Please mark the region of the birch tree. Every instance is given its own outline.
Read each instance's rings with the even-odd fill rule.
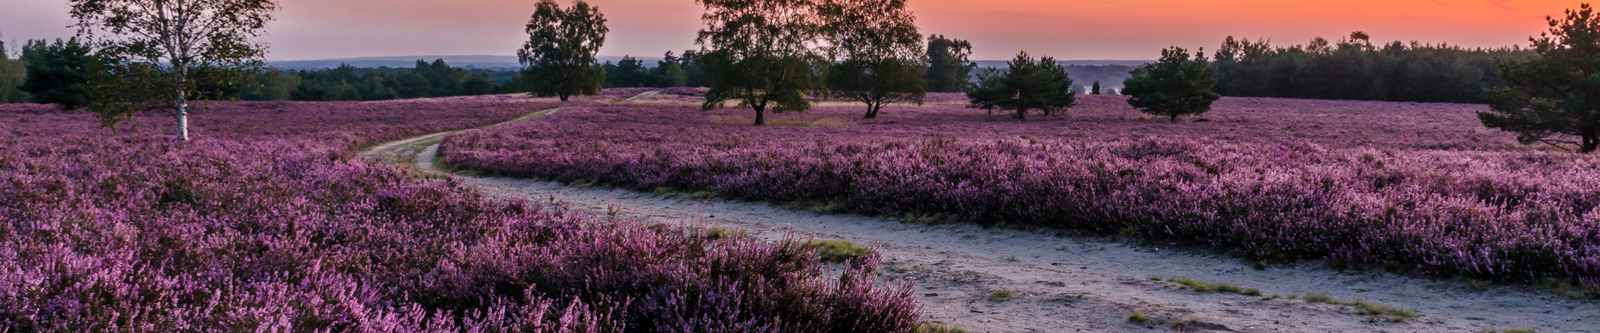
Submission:
[[[176,118],[178,139],[189,141],[188,115],[191,101],[231,98],[213,87],[231,86],[245,75],[261,70],[267,46],[258,41],[279,6],[275,0],[71,0],[71,16],[75,19],[79,35],[90,41],[104,63],[94,85],[104,87],[89,107],[108,125],[141,109],[165,110]]]

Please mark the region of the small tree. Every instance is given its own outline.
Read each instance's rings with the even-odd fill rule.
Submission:
[[[707,8],[702,20],[707,24],[699,33],[697,43],[708,50],[696,56],[696,66],[704,69],[710,88],[702,108],[707,111],[719,107],[726,101],[738,100],[740,107],[751,107],[756,113],[755,126],[765,125],[764,112],[804,111],[811,107],[806,95],[819,90],[818,78],[827,67],[824,60],[815,49],[819,41],[821,21],[817,13],[817,6],[813,0],[696,0]]]
[[[1202,52],[1195,54],[1192,59],[1185,49],[1173,47],[1162,51],[1163,55],[1160,61],[1134,70],[1131,77],[1124,81],[1123,94],[1131,96],[1128,101],[1130,105],[1150,114],[1170,117],[1172,122],[1176,122],[1180,116],[1193,114],[1198,115],[1209,111],[1213,102],[1222,97],[1211,90],[1217,81],[1215,70],[1209,63]]]
[[[1015,119],[1025,119],[1028,110],[1039,109],[1048,117],[1053,111],[1062,110],[1076,105],[1076,94],[1072,90],[1075,84],[1064,68],[1051,57],[1043,57],[1037,61],[1025,52],[1021,52],[1013,61],[1008,63],[1008,70],[1004,72],[993,69],[987,70],[979,74],[979,84],[967,92],[973,108],[989,109],[1016,110]]]
[[[529,86],[532,94],[539,97],[557,96],[563,101],[576,94],[597,95],[606,76],[596,60],[597,53],[602,46],[609,31],[604,17],[599,8],[578,0],[568,9],[564,10],[552,0],[540,0],[526,28],[530,38],[518,52],[520,63],[526,67],[521,74],[523,82]]]
[[[1485,97],[1493,111],[1479,113],[1480,120],[1488,127],[1517,133],[1520,142],[1525,144],[1544,143],[1559,146],[1575,146],[1580,153],[1591,153],[1600,148],[1600,17],[1596,17],[1590,4],[1582,4],[1578,10],[1568,10],[1563,19],[1547,18],[1551,30],[1532,40],[1534,49],[1540,56],[1523,61],[1502,60],[1499,64],[1506,87],[1486,90]]]
[[[100,115],[105,125],[112,126],[120,118],[142,109],[157,108],[169,110],[178,122],[177,135],[180,140],[189,141],[187,114],[189,101],[233,98],[220,93],[228,90],[214,87],[231,86],[245,76],[260,72],[267,47],[257,41],[278,7],[275,0],[71,0],[71,15],[77,22],[79,33],[99,49],[97,55],[103,65],[90,79],[100,92],[91,95],[98,101],[90,101],[90,109]]]
[[[928,68],[925,64],[922,37],[914,23],[915,17],[906,7],[906,0],[828,0],[823,9],[834,50],[840,61],[832,65],[828,73],[827,82],[835,97],[851,99],[868,104],[865,118],[871,119],[876,117],[883,106],[890,103],[911,101],[920,104],[925,96],[924,76]]]
[[[928,56],[928,70],[926,76],[926,87],[928,91],[949,93],[965,91],[968,87],[972,73],[977,67],[976,63],[969,61],[972,50],[972,46],[970,42],[963,40],[946,38],[942,35],[933,35],[929,37],[927,52]]]
[[[1091,95],[1100,95],[1102,94],[1101,90],[1101,86],[1099,82],[1098,81],[1094,81],[1092,87]]]
[[[65,40],[57,39],[52,45],[43,40],[30,41],[23,49],[21,58],[25,65],[27,76],[20,89],[32,94],[33,103],[56,104],[65,110],[71,110],[88,104],[89,69],[94,60],[88,47],[79,42],[76,38]]]

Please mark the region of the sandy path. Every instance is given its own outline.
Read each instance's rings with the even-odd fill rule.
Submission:
[[[855,215],[823,215],[786,209],[767,204],[724,200],[696,201],[665,199],[650,194],[609,188],[572,186],[535,180],[454,176],[495,196],[561,204],[602,214],[612,205],[622,208],[623,214],[658,222],[684,222],[743,229],[758,237],[778,240],[790,232],[820,239],[837,239],[878,246],[884,257],[886,278],[916,278],[918,299],[926,306],[926,320],[949,324],[974,332],[1093,332],[1208,331],[1271,332],[1481,332],[1487,329],[1532,328],[1540,332],[1600,332],[1600,304],[1571,300],[1548,292],[1502,287],[1471,291],[1464,283],[1403,277],[1381,272],[1340,272],[1316,263],[1254,270],[1249,263],[1201,250],[1178,250],[1086,237],[1056,237],[1035,232],[986,229],[969,225],[930,226]],[[1265,296],[1319,294],[1346,301],[1360,300],[1411,309],[1422,316],[1400,323],[1386,322],[1374,316],[1358,314],[1357,308],[1291,299],[1198,292],[1147,279],[1152,276],[1179,277],[1259,289]],[[437,141],[443,136],[430,136],[378,146],[364,155],[411,161],[423,172],[441,172],[433,167],[439,145],[417,146]],[[1015,292],[1010,301],[998,302],[987,300],[998,289]],[[1127,316],[1136,310],[1152,318],[1145,324],[1130,323]]]

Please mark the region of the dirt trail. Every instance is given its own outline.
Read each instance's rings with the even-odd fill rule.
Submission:
[[[747,230],[759,238],[780,239],[790,231],[808,237],[877,245],[884,257],[886,278],[916,278],[918,299],[925,305],[925,320],[949,324],[973,332],[1079,332],[1222,331],[1255,332],[1480,332],[1490,329],[1531,328],[1539,332],[1600,332],[1600,305],[1518,287],[1493,287],[1477,291],[1460,282],[1398,276],[1381,272],[1341,272],[1316,263],[1256,270],[1247,262],[1198,250],[1179,250],[1086,237],[1061,237],[1026,231],[985,229],[969,225],[930,226],[855,215],[823,215],[787,209],[764,203],[720,200],[700,201],[665,199],[655,195],[611,188],[572,186],[547,181],[455,175],[460,179],[498,197],[556,203],[603,214],[615,204],[626,215],[667,223],[688,222]],[[411,164],[426,172],[441,173],[433,165],[442,135],[415,138],[379,146],[363,154]],[[1287,295],[1318,294],[1345,301],[1358,300],[1412,310],[1420,316],[1398,323],[1359,313],[1357,306],[1314,303]],[[1278,298],[1200,292],[1177,288],[1175,283],[1151,281],[1151,276],[1184,278],[1258,289],[1265,296],[1284,295]],[[1147,323],[1131,323],[1128,316],[1135,311],[1148,315]],[[990,301],[994,291],[1012,291],[1008,301]]]

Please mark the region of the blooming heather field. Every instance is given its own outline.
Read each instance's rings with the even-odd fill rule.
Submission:
[[[863,106],[831,101],[807,113],[779,115],[770,127],[750,127],[751,112],[744,108],[699,112],[694,96],[664,94],[638,103],[570,108],[537,121],[452,135],[441,147],[448,165],[493,174],[572,180],[592,180],[638,188],[703,189],[738,197],[786,202],[809,202],[861,212],[924,219],[943,215],[981,223],[1058,227],[1096,233],[1122,233],[1228,249],[1261,260],[1328,259],[1341,264],[1374,264],[1443,277],[1459,275],[1504,281],[1562,280],[1594,286],[1600,283],[1600,214],[1591,214],[1600,204],[1600,158],[1539,150],[1517,144],[1512,136],[1483,128],[1474,115],[1487,107],[1469,105],[1227,98],[1204,121],[1174,124],[1130,110],[1119,96],[1080,96],[1081,105],[1058,117],[1021,121],[961,107],[960,95],[933,95],[925,107],[894,107],[877,120],[860,120]]]
[[[0,332],[161,332],[184,331],[293,332],[675,332],[838,331],[904,332],[917,322],[920,311],[905,287],[874,282],[875,257],[848,267],[818,264],[813,253],[796,244],[709,238],[673,227],[648,227],[632,221],[613,221],[522,202],[497,202],[452,181],[429,181],[401,168],[354,159],[355,147],[431,132],[486,125],[560,104],[507,97],[482,97],[370,103],[246,103],[236,107],[223,104],[193,116],[195,143],[167,142],[168,117],[135,118],[139,130],[117,134],[98,128],[92,116],[29,105],[0,105]]]

